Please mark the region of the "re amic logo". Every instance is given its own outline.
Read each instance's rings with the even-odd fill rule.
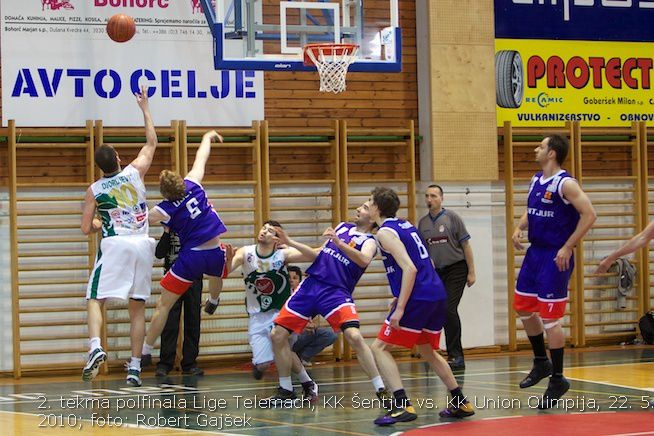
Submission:
[[[563,97],[550,96],[547,92],[541,92],[535,97],[526,97],[525,102],[530,103],[537,104],[539,107],[544,108],[548,107],[550,104],[554,104],[563,103],[564,101]]]

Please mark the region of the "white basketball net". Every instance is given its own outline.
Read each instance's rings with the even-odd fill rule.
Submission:
[[[317,60],[312,49],[307,50],[309,58],[316,65],[320,78],[320,92],[326,92],[340,93],[346,90],[346,76],[349,66],[356,58],[358,48],[348,49],[343,49],[343,53],[333,53],[336,51],[327,45],[325,48],[318,48],[319,56]],[[325,51],[331,51],[331,54],[325,54]]]

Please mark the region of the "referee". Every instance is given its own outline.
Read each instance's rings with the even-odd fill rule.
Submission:
[[[429,213],[419,220],[418,230],[427,244],[430,257],[447,291],[447,317],[444,325],[449,366],[454,370],[465,368],[465,364],[461,340],[461,323],[458,311],[458,306],[463,294],[466,283],[470,288],[475,282],[475,271],[472,250],[469,240],[470,236],[462,220],[458,214],[442,207],[443,197],[443,190],[439,185],[433,184],[426,189],[425,198]]]

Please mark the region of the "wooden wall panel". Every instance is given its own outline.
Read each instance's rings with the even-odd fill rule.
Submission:
[[[489,0],[461,0],[454,8],[448,0],[430,0],[428,4],[429,18],[429,65],[431,108],[431,123],[430,128],[432,144],[432,178],[445,181],[476,180],[496,180],[498,176],[496,138],[496,112],[494,90],[494,51],[493,2]]]
[[[86,182],[86,158],[84,149],[72,150],[57,150],[36,149],[34,150],[19,150],[17,154],[17,163],[18,171],[17,181],[19,184],[33,182],[37,179],[39,183],[53,183],[62,182],[64,177],[66,183],[75,182],[83,183]]]

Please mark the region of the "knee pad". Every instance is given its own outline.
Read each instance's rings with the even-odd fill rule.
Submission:
[[[559,324],[559,319],[554,319],[556,320],[548,320],[543,324],[545,329],[547,330],[553,328]]]
[[[130,296],[130,300],[140,302],[144,302],[147,300],[140,298],[131,298]]]
[[[348,321],[344,323],[340,327],[342,332],[345,332],[346,329],[351,328],[355,328],[359,329],[360,327],[360,322],[358,321]]]

